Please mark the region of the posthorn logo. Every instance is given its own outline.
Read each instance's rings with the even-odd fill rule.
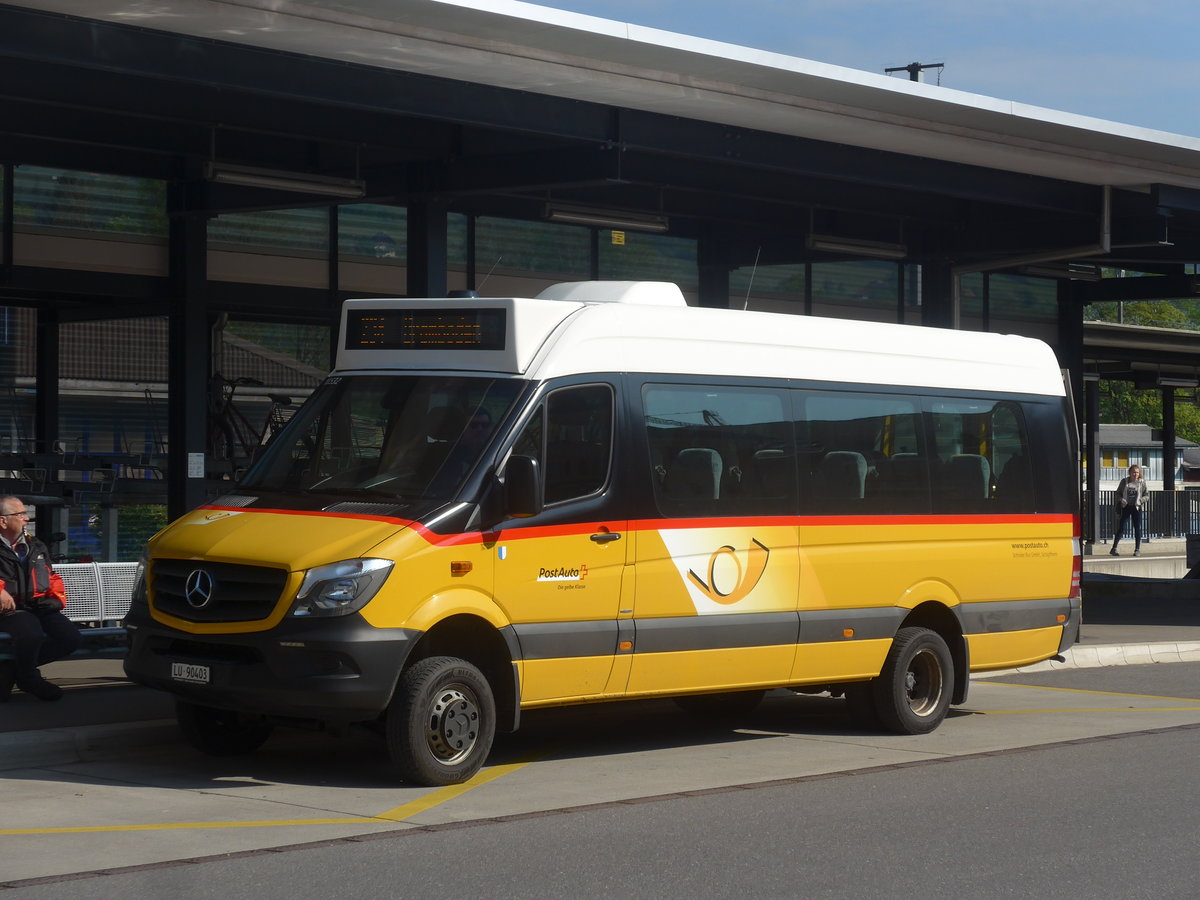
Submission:
[[[185,599],[189,605],[196,609],[202,609],[209,605],[213,598],[216,586],[216,582],[213,576],[205,569],[196,569],[189,574],[185,583]]]

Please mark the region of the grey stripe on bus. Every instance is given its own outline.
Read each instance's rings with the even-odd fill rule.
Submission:
[[[806,610],[801,612],[800,642],[805,644],[830,642],[847,640],[843,630],[849,628],[854,630],[853,640],[888,639],[895,635],[908,611],[898,607],[822,610]]]
[[[1057,615],[1070,613],[1070,604],[1066,598],[1047,598],[1021,601],[1007,601],[968,603],[961,604],[954,609],[965,634],[979,634],[1027,630],[1058,625]]]
[[[524,659],[554,659],[613,655],[616,646],[618,631],[618,620],[611,620],[516,624],[512,626],[520,645]]]
[[[635,619],[636,637],[635,651],[641,653],[790,645],[798,643],[799,619],[797,612],[770,612],[766,613],[725,614],[646,619]]]
[[[898,607],[886,607],[684,616],[655,618],[519,624],[511,626],[519,641],[524,659],[555,659],[613,655],[620,640],[634,643],[630,652],[647,653],[813,644],[853,640],[891,639],[909,611]],[[1057,616],[1068,612],[1066,599],[1040,599],[963,604],[953,609],[965,634],[1011,632],[1058,625]],[[853,629],[853,636],[846,638],[845,629]]]

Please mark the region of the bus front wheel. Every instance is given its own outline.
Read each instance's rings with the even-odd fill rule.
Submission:
[[[466,781],[480,769],[490,751],[495,731],[496,718],[493,694],[488,681],[477,668],[463,659],[439,656],[425,659],[413,665],[402,674],[387,712],[385,735],[390,758],[405,782],[427,786],[441,786]]]
[[[882,725],[890,731],[903,734],[923,734],[935,730],[945,718],[950,704],[954,674],[952,656],[944,640],[935,632],[921,627],[905,627],[898,632],[889,651],[883,669],[874,683],[875,711]]]

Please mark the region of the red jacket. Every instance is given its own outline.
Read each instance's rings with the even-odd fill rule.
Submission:
[[[56,602],[60,611],[66,607],[66,590],[61,577],[53,571],[46,546],[35,538],[28,538],[29,551],[24,563],[4,542],[0,540],[0,589],[6,589],[13,597],[18,608],[45,608],[49,602]]]

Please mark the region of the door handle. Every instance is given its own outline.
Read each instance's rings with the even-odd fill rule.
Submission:
[[[609,532],[601,532],[590,535],[590,539],[595,542],[601,544],[619,540],[621,536],[619,533]]]

